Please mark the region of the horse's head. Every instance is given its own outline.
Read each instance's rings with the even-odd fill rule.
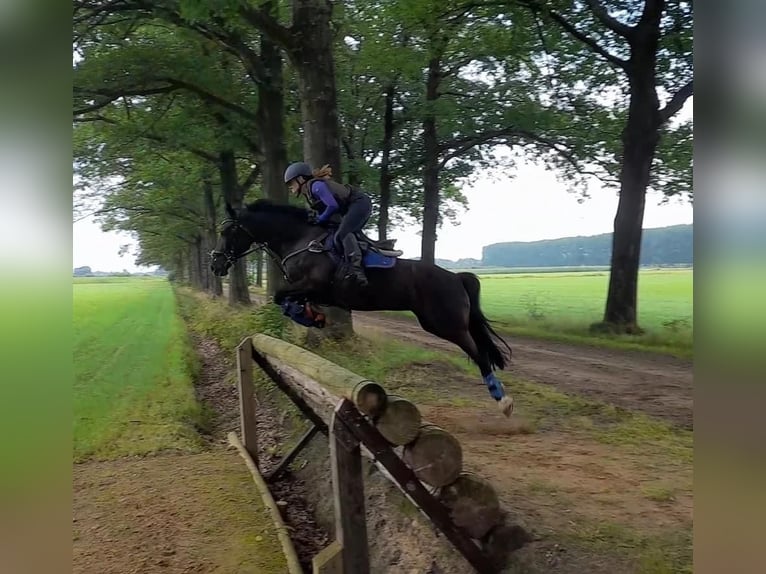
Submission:
[[[237,260],[247,253],[255,239],[250,231],[244,227],[236,210],[227,202],[226,210],[229,217],[222,222],[220,233],[215,249],[211,253],[211,270],[215,276],[226,276],[229,269]]]

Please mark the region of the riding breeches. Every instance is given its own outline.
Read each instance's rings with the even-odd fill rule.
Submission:
[[[372,209],[372,205],[369,196],[363,193],[357,193],[350,196],[347,210],[339,226],[334,239],[337,249],[342,250],[344,238],[350,233],[355,233],[362,230],[367,223],[371,215]]]

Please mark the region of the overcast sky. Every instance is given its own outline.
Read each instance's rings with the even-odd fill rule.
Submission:
[[[557,181],[555,175],[538,166],[518,167],[516,178],[509,180],[494,181],[488,177],[476,179],[475,184],[463,190],[469,202],[469,208],[460,218],[462,223],[457,226],[446,225],[440,230],[436,248],[436,257],[444,259],[481,258],[483,245],[506,241],[528,241],[580,235],[589,235],[611,232],[618,199],[615,192],[596,189],[592,191],[590,199],[578,204],[578,196],[569,193],[563,185]],[[133,264],[134,255],[118,256],[119,245],[133,242],[129,236],[112,232],[104,234],[92,218],[88,218],[73,225],[73,263],[75,267],[89,265],[93,270],[118,271],[125,269],[132,272],[141,269]],[[651,228],[692,222],[692,205],[676,201],[660,206],[661,196],[648,195],[643,227]],[[418,225],[392,230],[390,235],[398,239],[397,246],[404,251],[404,257],[416,257],[420,255],[420,238]]]

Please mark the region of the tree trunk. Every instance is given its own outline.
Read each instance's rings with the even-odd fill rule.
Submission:
[[[380,195],[378,219],[378,230],[379,240],[386,240],[389,222],[389,210],[391,202],[391,187],[392,179],[390,171],[390,153],[392,148],[394,128],[393,121],[394,86],[388,85],[385,92],[384,109],[384,132],[382,144],[382,156],[380,170],[379,189]]]
[[[340,133],[337,106],[337,98],[333,52],[333,38],[330,26],[331,4],[325,0],[295,0],[293,13],[294,23],[300,43],[297,53],[293,55],[293,64],[297,67],[302,114],[304,159],[315,168],[328,163],[338,177],[341,171]]]
[[[332,7],[328,0],[296,0],[293,4],[293,27],[299,40],[298,49],[290,54],[292,61],[298,72],[302,119],[304,160],[315,168],[330,164],[334,174],[341,174],[341,152],[333,51],[333,36],[330,22]],[[341,340],[354,335],[349,311],[330,307],[327,311],[327,325],[323,330],[323,335],[336,340]],[[314,330],[310,330],[312,337],[318,333]]]
[[[358,165],[356,155],[354,151],[354,146],[353,133],[351,136],[343,138],[343,146],[346,152],[346,157],[348,161],[346,174],[344,179],[347,184],[357,187],[360,187],[362,183],[361,177],[359,173]]]
[[[623,147],[620,180],[620,196],[614,225],[609,286],[603,324],[593,327],[619,333],[639,334],[641,330],[638,325],[637,317],[638,281],[641,243],[646,191],[649,184],[652,164],[660,136],[661,121],[656,86],[655,70],[659,31],[659,11],[652,21],[641,21],[631,47],[631,60],[628,72],[630,84],[630,98],[628,118],[622,136]]]
[[[233,151],[227,150],[219,154],[219,167],[221,178],[223,197],[235,208],[241,208],[243,204],[243,195],[238,183],[235,157]],[[231,268],[229,274],[229,295],[228,299],[230,305],[243,304],[247,305],[251,304],[248,286],[246,260],[241,257]]]
[[[191,286],[195,289],[202,290],[204,289],[202,274],[202,253],[201,255],[202,238],[198,235],[190,246],[189,253],[190,281]]]
[[[263,186],[265,197],[278,204],[287,204],[289,199],[288,191],[283,179],[284,171],[287,165],[287,157],[284,124],[285,113],[282,56],[279,47],[262,33],[260,45],[260,59],[267,81],[258,83],[258,93],[259,103],[257,111],[259,140],[263,160],[261,164]],[[269,258],[267,262],[267,296],[272,296],[285,283],[278,265]],[[262,257],[259,253],[256,282],[260,287],[262,283]],[[263,5],[272,15],[276,17],[276,4]]]
[[[435,247],[439,214],[439,159],[435,112],[433,106],[438,97],[438,88],[440,81],[440,59],[437,55],[430,60],[426,85],[426,103],[427,109],[423,124],[424,160],[424,173],[423,177],[424,189],[424,200],[421,261],[434,264],[435,260]]]
[[[261,250],[256,253],[255,260],[256,269],[255,276],[255,283],[258,288],[263,287],[263,254]]]
[[[204,204],[206,225],[205,242],[205,253],[208,253],[214,249],[217,241],[216,216],[215,204],[213,194],[213,184],[209,177],[206,176],[203,181]],[[210,268],[209,261],[207,257],[203,266],[203,271],[207,278],[207,290],[215,297],[219,297],[223,295],[222,284],[220,277],[214,275]]]

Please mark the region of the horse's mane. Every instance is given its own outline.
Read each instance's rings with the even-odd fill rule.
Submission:
[[[247,211],[254,213],[269,213],[287,216],[303,223],[307,222],[308,212],[306,209],[292,205],[278,204],[266,199],[259,199],[252,203],[246,205]]]

